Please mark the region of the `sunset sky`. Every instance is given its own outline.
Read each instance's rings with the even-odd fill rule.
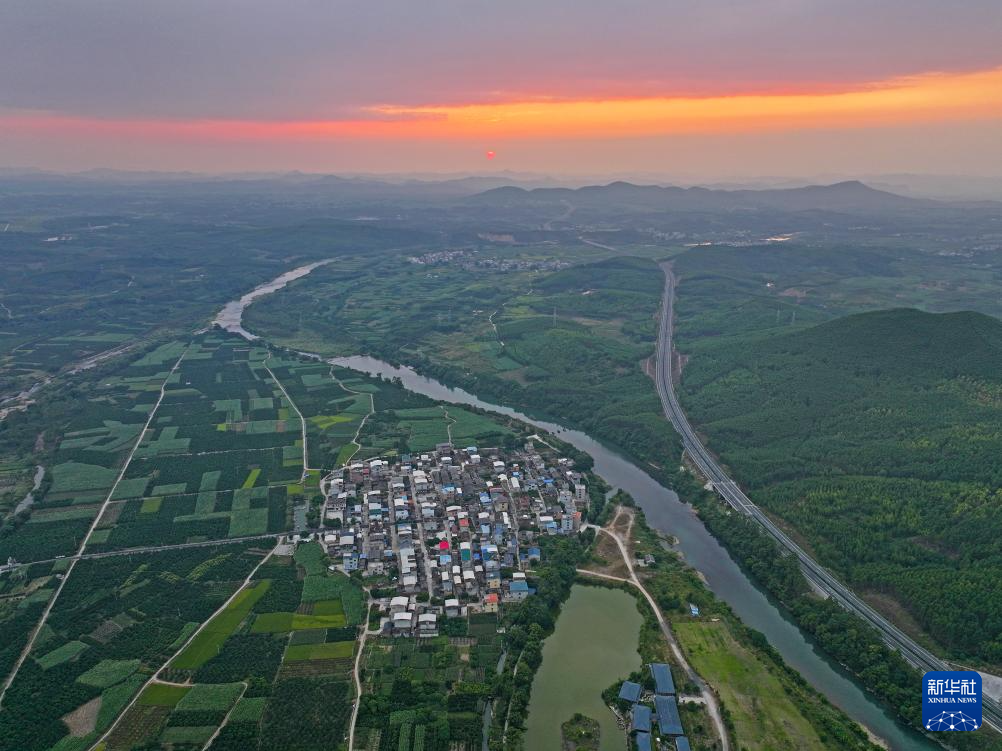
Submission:
[[[0,166],[77,170],[94,167],[212,171],[288,170],[373,172],[514,170],[568,174],[658,173],[699,178],[897,172],[1002,175],[1002,4],[995,0],[635,0],[281,0],[6,0],[0,27]]]

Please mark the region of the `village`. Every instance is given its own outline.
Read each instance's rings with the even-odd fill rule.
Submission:
[[[386,635],[427,637],[438,636],[441,619],[480,613],[497,613],[504,602],[519,602],[533,593],[525,573],[541,558],[537,540],[542,536],[578,533],[588,498],[585,480],[569,458],[562,457],[546,445],[530,440],[517,450],[469,447],[457,449],[450,443],[438,444],[432,452],[352,463],[323,478],[325,500],[319,537],[333,562],[331,569],[364,578],[382,610],[381,629]]]

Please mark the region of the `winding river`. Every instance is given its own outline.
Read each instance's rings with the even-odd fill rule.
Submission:
[[[242,316],[245,309],[257,299],[272,293],[284,287],[290,282],[307,275],[318,267],[331,263],[335,259],[327,259],[305,265],[284,273],[272,280],[257,287],[237,300],[231,301],[224,306],[212,322],[227,331],[238,334],[249,340],[257,338],[242,327]]]
[[[702,574],[708,587],[732,608],[745,624],[762,632],[787,663],[801,674],[805,680],[894,751],[934,750],[940,748],[919,734],[905,727],[813,646],[795,624],[755,585],[704,526],[692,508],[630,461],[585,433],[548,421],[536,419],[511,408],[487,402],[464,390],[451,388],[434,379],[423,376],[406,366],[398,367],[367,355],[331,359],[334,364],[386,378],[399,378],[407,389],[440,401],[473,406],[516,418],[548,432],[559,434],[560,439],[591,455],[594,460],[594,470],[612,486],[630,493],[643,510],[651,526],[678,539],[677,549],[689,564]],[[243,329],[241,323],[243,310],[255,299],[285,286],[289,281],[304,276],[326,261],[296,268],[224,307],[226,325],[222,312],[214,322],[249,339],[256,337]]]

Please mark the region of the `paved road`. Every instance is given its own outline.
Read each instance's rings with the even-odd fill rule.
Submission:
[[[682,438],[686,453],[726,502],[759,523],[784,549],[798,558],[805,576],[814,587],[877,629],[888,646],[899,651],[908,662],[923,672],[952,669],[945,662],[918,644],[857,596],[810,556],[763,513],[728,475],[705,447],[693,429],[679,403],[674,390],[672,362],[673,307],[676,280],[669,266],[664,264],[666,283],[662,306],[657,352],[656,384],[666,415]],[[1002,706],[985,695],[983,699],[984,721],[997,730],[1002,730]]]

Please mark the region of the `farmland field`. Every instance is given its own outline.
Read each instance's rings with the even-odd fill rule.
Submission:
[[[328,573],[326,556],[318,544],[300,544],[294,556],[274,556],[259,568],[254,585],[207,626],[205,639],[200,635],[163,676],[172,681],[193,680],[195,684],[163,719],[164,729],[157,729],[161,744],[180,735],[173,727],[192,728],[190,735],[197,736],[201,727],[217,728],[245,684],[247,688],[220,732],[217,748],[268,751],[273,748],[324,749],[323,732],[342,732],[350,707],[352,689],[349,681],[357,629],[345,627],[345,602],[362,602],[359,586],[345,576]],[[336,580],[339,598],[309,605],[322,611],[314,614],[297,612],[304,605],[302,580],[306,575]],[[292,720],[306,728],[305,735],[276,740]]]
[[[422,747],[430,751],[447,751],[452,748],[473,751],[481,747],[483,705],[491,690],[491,684],[502,648],[502,636],[497,633],[498,623],[494,615],[478,615],[470,622],[457,618],[448,630],[465,636],[422,639],[379,638],[367,644],[364,658],[365,680],[358,724],[358,747],[389,749]]]
[[[247,545],[229,545],[79,561],[54,606],[44,630],[12,684],[0,713],[0,747],[29,751],[43,751],[66,741],[69,727],[60,719],[90,705],[94,725],[78,741],[84,745],[108,728],[152,671],[162,666],[179,646],[178,641],[192,625],[206,620],[260,559],[260,553]],[[163,702],[143,697],[136,708],[144,723],[151,724]]]
[[[207,624],[183,651],[171,662],[171,667],[181,670],[192,670],[198,668],[218,653],[221,645],[236,629],[248,614],[254,605],[266,592],[270,583],[267,579],[240,592],[227,607]]]

